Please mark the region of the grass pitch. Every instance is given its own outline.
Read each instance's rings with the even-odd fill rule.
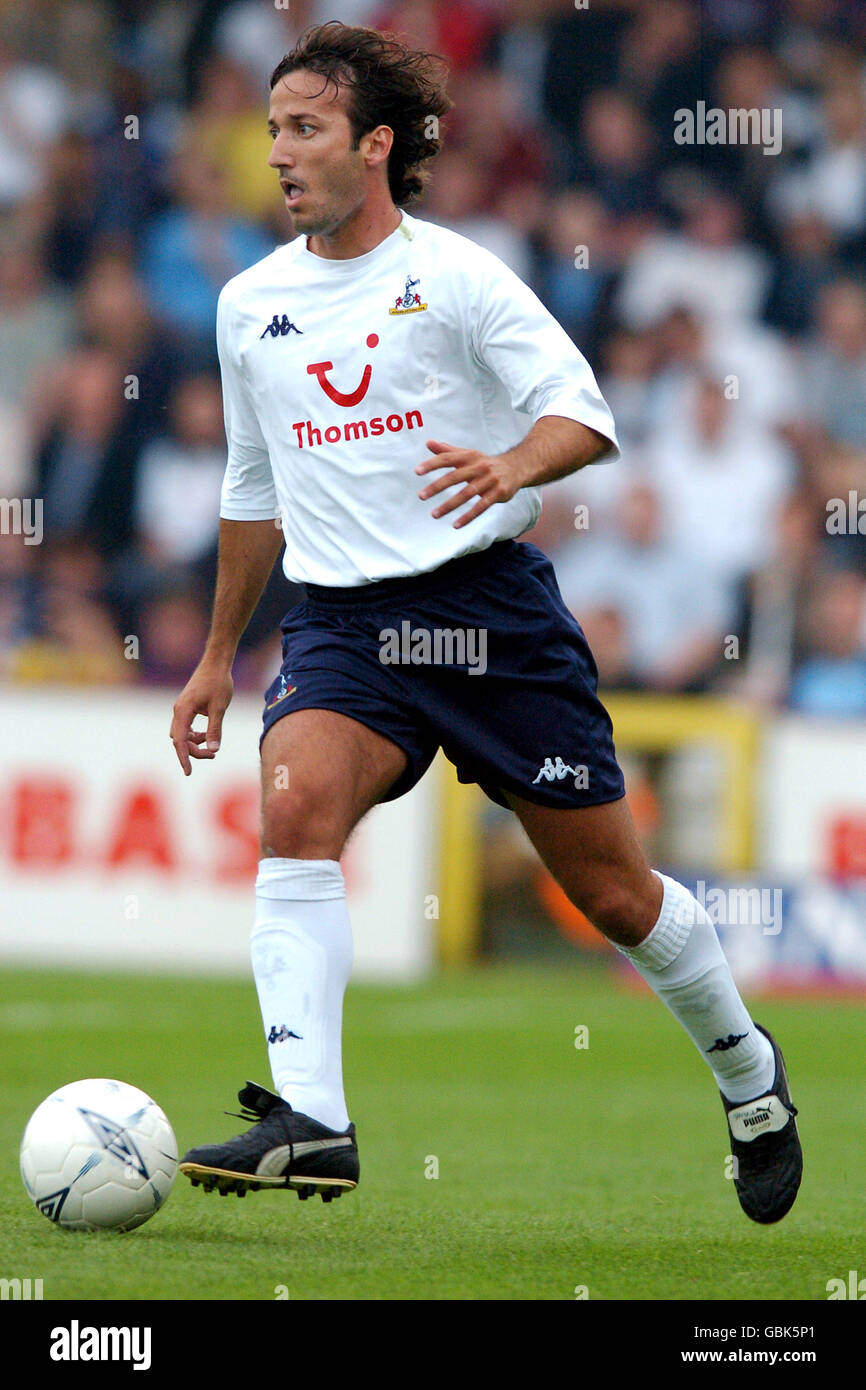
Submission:
[[[582,1287],[593,1300],[826,1300],[828,1280],[866,1269],[862,1215],[866,1112],[862,1099],[863,1013],[855,1002],[770,1002],[754,1011],[778,1036],[786,1055],[805,1151],[804,1185],[792,1213],[776,1227],[759,1228],[744,1218],[725,1173],[726,1127],[711,1075],[670,1016],[653,997],[621,992],[603,975],[583,970],[497,967],[445,976],[413,989],[350,987],[344,1037],[346,1086],[361,1150],[361,1185],[337,1203],[299,1202],[294,1194],[261,1192],[245,1198],[206,1196],[179,1177],[165,1207],[145,1226],[126,1235],[66,1233],[32,1209],[17,1172],[19,1139],[33,1108],[58,1085],[87,1076],[114,1076],[146,1089],[168,1113],[181,1149],[238,1133],[243,1123],[223,1115],[247,1076],[271,1085],[252,983],[11,971],[0,972],[0,1029],[6,1094],[2,1114],[0,1276],[43,1278],[45,1299],[572,1300]]]

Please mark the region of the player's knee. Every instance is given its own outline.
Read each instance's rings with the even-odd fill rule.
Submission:
[[[338,790],[323,783],[309,783],[294,777],[288,785],[266,789],[262,801],[261,834],[262,857],[315,858],[340,858],[348,832],[345,815],[341,812]]]
[[[654,924],[657,914],[652,897],[638,887],[621,881],[614,874],[581,887],[576,904],[598,931],[617,945],[632,947],[644,940]]]

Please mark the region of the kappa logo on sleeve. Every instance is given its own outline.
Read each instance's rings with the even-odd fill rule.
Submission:
[[[302,336],[303,332],[284,313],[281,318],[274,314],[272,320],[264,329],[260,336],[260,340],[268,336],[275,338],[282,336],[287,336],[291,331]]]

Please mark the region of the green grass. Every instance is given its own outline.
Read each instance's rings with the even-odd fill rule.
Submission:
[[[727,1132],[711,1076],[666,1011],[650,996],[624,994],[592,971],[498,968],[452,975],[407,990],[354,986],[347,999],[345,1045],[347,1094],[359,1134],[363,1177],[358,1191],[330,1205],[275,1193],[207,1197],[179,1178],[163,1211],[129,1235],[79,1235],[56,1229],[30,1206],[17,1173],[18,1141],[31,1111],[57,1085],[86,1076],[114,1075],[151,1092],[172,1120],[181,1149],[237,1132],[241,1125],[223,1115],[246,1076],[270,1083],[252,983],[0,971],[0,1025],[6,1096],[2,1117],[0,1276],[43,1278],[45,1299],[274,1299],[277,1286],[287,1285],[291,1299],[573,1299],[576,1286],[586,1285],[590,1299],[825,1300],[827,1279],[866,1269],[862,1180],[866,1117],[862,1096],[862,1009],[854,1003],[771,1002],[755,1010],[785,1046],[806,1154],[804,1185],[794,1211],[778,1227],[757,1228],[742,1215],[724,1171]],[[589,1048],[573,1047],[578,1024],[589,1027]],[[439,1178],[424,1177],[430,1155],[438,1160]]]

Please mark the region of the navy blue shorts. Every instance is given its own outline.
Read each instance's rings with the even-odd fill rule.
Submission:
[[[409,765],[384,799],[393,800],[408,791],[426,771],[440,746],[457,769],[459,781],[478,783],[493,801],[507,806],[503,790],[544,806],[571,808],[613,801],[624,796],[624,780],[616,759],[609,716],[597,697],[597,668],[582,631],[562,600],[551,562],[534,545],[506,540],[420,576],[337,590],[305,585],[306,598],[289,612],[281,624],[284,665],[265,695],[264,735],[278,719],[303,708],[329,709],[353,718],[388,738],[406,753]]]

